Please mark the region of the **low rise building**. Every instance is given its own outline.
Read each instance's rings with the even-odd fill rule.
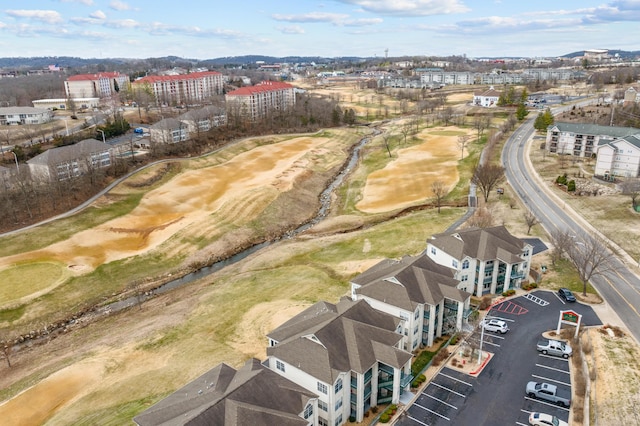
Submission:
[[[493,107],[497,106],[498,101],[500,97],[500,92],[496,91],[492,85],[488,90],[474,92],[473,101],[473,105],[485,107]]]
[[[20,125],[43,124],[49,122],[53,119],[53,115],[50,110],[41,108],[25,107],[0,107],[0,125]]]
[[[165,118],[149,127],[150,139],[150,143],[161,144],[167,144],[183,142],[189,139],[189,128],[188,124],[180,120],[173,118]]]
[[[73,145],[71,145],[49,149],[27,161],[31,175],[38,180],[51,181],[62,181],[81,176],[108,167],[112,164],[112,146],[94,139],[85,139]]]

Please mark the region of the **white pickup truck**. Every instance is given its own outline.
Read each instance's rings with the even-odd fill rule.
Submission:
[[[567,358],[572,355],[572,348],[566,343],[559,340],[549,339],[540,339],[537,344],[537,350],[545,355],[550,355],[562,357],[566,359]]]

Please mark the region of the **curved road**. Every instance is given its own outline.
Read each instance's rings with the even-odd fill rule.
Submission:
[[[502,154],[502,160],[507,180],[515,192],[525,205],[536,217],[549,234],[557,231],[570,233],[577,236],[587,233],[595,236],[598,232],[561,200],[547,189],[546,185],[534,171],[529,158],[529,144],[534,131],[533,118],[528,120],[514,132],[505,145]],[[640,279],[634,271],[639,265],[618,247],[612,258],[614,270],[602,276],[594,277],[590,282],[620,318],[638,342],[640,342]],[[608,247],[602,249],[613,253]]]

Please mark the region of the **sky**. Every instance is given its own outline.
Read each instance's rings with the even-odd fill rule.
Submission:
[[[339,57],[344,56],[371,57],[429,56],[506,57],[553,57],[587,49],[640,50],[640,0],[537,0],[224,0],[31,0],[9,1],[0,2],[0,57],[69,56],[85,58],[142,58],[172,56],[196,59],[206,59],[242,55]]]

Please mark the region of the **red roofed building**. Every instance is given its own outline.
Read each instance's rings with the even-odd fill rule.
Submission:
[[[157,102],[165,103],[171,105],[187,104],[204,100],[223,93],[223,79],[221,73],[213,71],[204,71],[178,75],[154,76],[147,76],[133,82],[133,88],[137,90],[145,88],[149,88],[155,97]]]
[[[65,89],[67,98],[89,98],[94,97],[103,98],[115,95],[118,91],[128,89],[129,85],[129,80],[128,76],[117,72],[101,72],[103,73],[85,74],[80,74],[69,77],[65,82]]]
[[[295,93],[294,86],[287,83],[274,81],[264,81],[256,85],[244,87],[238,89],[227,93],[225,97],[227,105],[227,110],[231,112],[237,112],[241,115],[249,117],[253,120],[257,120],[266,116],[273,110],[285,110],[295,105]]]

